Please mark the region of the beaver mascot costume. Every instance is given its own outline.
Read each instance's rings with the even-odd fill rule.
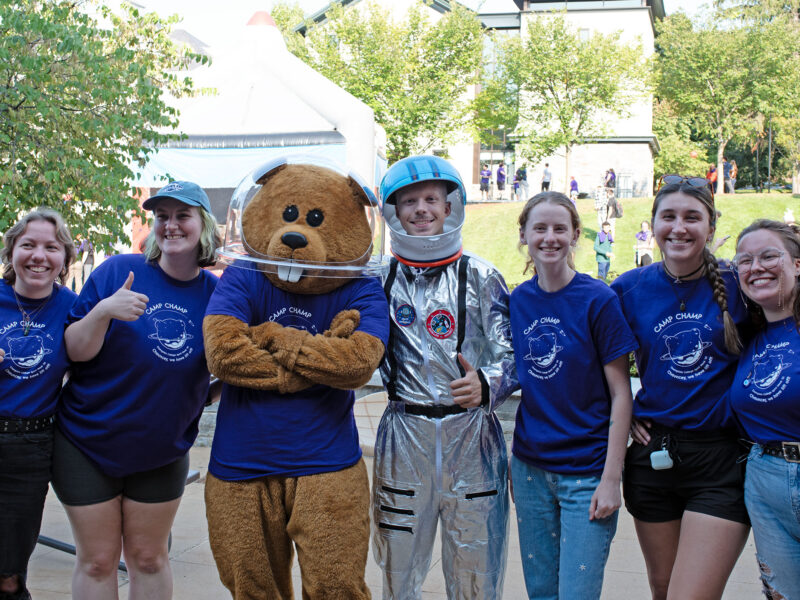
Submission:
[[[291,567],[296,548],[302,576],[302,596],[308,599],[370,599],[364,578],[369,540],[369,486],[353,414],[354,390],[367,382],[384,355],[389,329],[388,307],[379,281],[363,274],[372,250],[372,231],[366,214],[377,204],[373,193],[354,176],[314,159],[284,158],[257,169],[236,191],[229,210],[226,239],[220,258],[229,263],[210,302],[203,327],[209,370],[224,382],[205,491],[211,548],[223,583],[236,600],[293,599]]]

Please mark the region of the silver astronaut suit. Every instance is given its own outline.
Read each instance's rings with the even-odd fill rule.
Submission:
[[[437,523],[441,522],[442,562],[449,599],[501,598],[507,551],[508,508],[506,447],[498,419],[492,412],[516,386],[501,373],[514,371],[508,312],[508,292],[501,275],[490,264],[475,256],[461,253],[464,192],[458,173],[445,161],[435,157],[422,156],[401,160],[388,171],[381,186],[384,215],[392,237],[392,249],[396,258],[384,279],[392,318],[389,348],[380,373],[391,399],[379,426],[375,449],[373,501],[373,552],[384,573],[383,598],[418,599],[430,562]],[[428,179],[441,179],[448,184],[451,212],[442,237],[414,237],[404,234],[391,203],[393,193],[404,186]],[[457,357],[458,350],[478,370],[483,392],[483,406],[466,410],[454,404],[449,383],[463,376]]]

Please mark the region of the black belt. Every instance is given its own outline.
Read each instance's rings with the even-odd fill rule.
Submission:
[[[783,458],[788,462],[793,463],[800,463],[800,442],[780,442],[782,443],[771,445],[761,445],[763,452],[768,455]]]
[[[468,412],[468,410],[458,405],[425,405],[405,404],[405,413],[418,416],[423,416],[429,418],[440,419],[449,416]]]
[[[0,433],[29,433],[47,430],[52,427],[54,420],[53,416],[44,417],[25,419],[0,419]]]

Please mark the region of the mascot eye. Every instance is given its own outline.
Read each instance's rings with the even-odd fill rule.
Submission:
[[[324,215],[321,211],[317,209],[313,209],[307,214],[306,221],[310,226],[314,227],[318,227],[322,223],[324,219]]]
[[[289,205],[284,211],[283,215],[283,219],[287,222],[292,222],[296,220],[299,216],[299,212],[298,208],[294,205]]]

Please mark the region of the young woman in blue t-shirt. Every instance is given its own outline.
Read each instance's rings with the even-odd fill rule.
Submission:
[[[75,367],[61,397],[55,439],[53,486],[69,517],[78,551],[72,584],[74,598],[117,598],[116,569],[122,551],[128,567],[131,598],[171,598],[172,578],[168,558],[168,536],[181,498],[189,466],[188,452],[197,434],[197,426],[208,392],[209,382],[202,337],[202,322],[207,304],[218,278],[201,267],[212,265],[219,239],[207,196],[198,185],[188,182],[172,182],[142,205],[155,214],[143,255],[122,255],[109,258],[94,271],[82,289],[65,333],[66,348]]]
[[[731,392],[731,405],[745,437],[753,443],[747,462],[745,485],[745,501],[752,524],[765,595],[769,598],[800,598],[800,447],[800,272],[800,238],[796,229],[778,221],[758,220],[743,230],[737,239],[737,253],[734,259],[742,289],[749,300],[748,307],[758,328],[757,334],[742,354]]]
[[[1,252],[3,271],[0,281],[0,598],[29,598],[26,586],[27,565],[37,541],[51,470],[53,439],[53,417],[59,392],[68,361],[63,339],[64,325],[77,296],[65,286],[56,284],[57,279],[63,284],[75,255],[72,237],[59,214],[49,209],[37,209],[25,215],[5,233]]]
[[[737,326],[747,319],[731,269],[719,265],[707,246],[715,232],[716,214],[712,193],[703,177],[686,178],[666,175],[665,184],[656,195],[652,209],[652,230],[662,255],[662,262],[628,271],[612,283],[622,302],[623,311],[641,346],[635,355],[642,386],[636,397],[631,432],[633,440],[626,457],[623,487],[627,511],[632,514],[647,568],[653,598],[720,598],[731,571],[745,543],[749,528],[743,496],[743,465],[736,462],[741,453],[726,398],[735,374],[739,346]]]
[[[600,597],[603,575],[621,504],[620,483],[632,407],[627,355],[638,346],[621,312],[619,300],[605,284],[575,270],[571,256],[581,231],[578,214],[570,199],[561,193],[547,191],[530,198],[520,216],[520,245],[528,246],[529,265],[534,267],[534,277],[515,288],[510,299],[510,314],[517,373],[523,396],[517,415],[511,460],[523,569],[529,598],[578,598],[588,600]]]

